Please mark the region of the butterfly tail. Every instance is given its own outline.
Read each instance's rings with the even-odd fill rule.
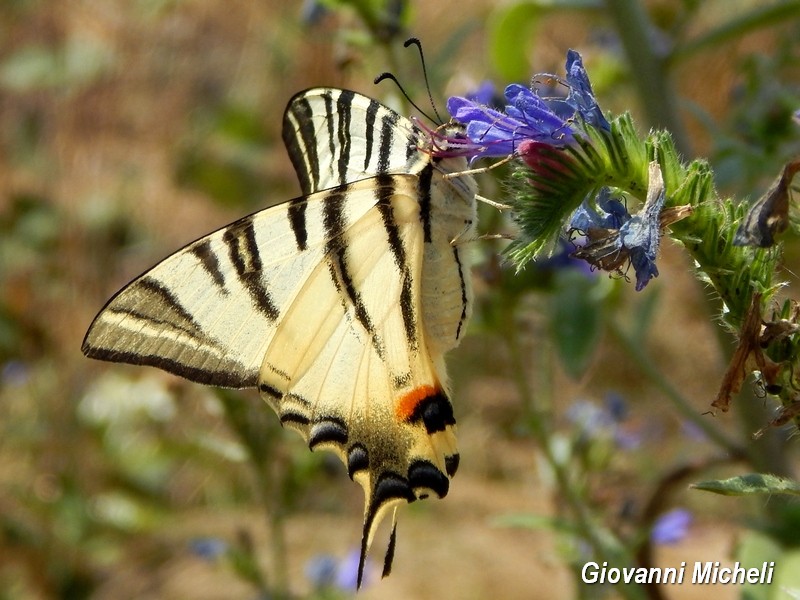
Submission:
[[[405,498],[401,499],[395,498],[381,500],[373,495],[372,500],[368,503],[363,528],[357,582],[357,586],[359,590],[363,582],[367,556],[377,530],[380,524],[390,511],[392,511],[392,528],[383,564],[382,578],[390,575],[396,545],[397,507]]]

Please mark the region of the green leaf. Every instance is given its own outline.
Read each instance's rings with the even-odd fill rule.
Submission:
[[[525,81],[531,76],[528,49],[535,36],[534,30],[551,13],[558,10],[593,9],[600,8],[602,3],[595,0],[530,0],[515,3],[503,9],[496,9],[489,24],[489,38],[488,45],[493,67],[503,81]]]
[[[527,55],[527,41],[533,37],[533,31],[544,15],[546,10],[534,3],[525,2],[514,4],[504,10],[496,10],[489,25],[489,40],[488,45],[493,68],[498,74],[499,78],[504,81],[513,81],[526,80],[530,75],[529,71],[530,67]]]
[[[753,531],[745,531],[742,535],[737,545],[736,558],[746,568],[760,567],[765,562],[774,562],[781,565],[781,569],[776,571],[785,571],[784,563],[785,559],[783,551],[777,541],[770,537],[761,533]],[[769,600],[773,597],[772,592],[772,587],[760,584],[752,584],[746,583],[743,587],[741,596],[742,600]],[[792,569],[796,572],[800,574],[800,570]]]
[[[779,561],[776,561],[775,578],[771,587],[775,590],[796,590],[800,589],[800,552],[796,551],[789,551],[780,555]],[[777,593],[769,597],[777,599],[783,597]],[[787,595],[785,597],[792,597]]]
[[[587,277],[586,274],[576,269],[568,269],[558,273],[554,292],[551,298],[550,329],[555,346],[562,364],[569,375],[577,380],[584,373],[601,337],[603,318],[603,302],[605,294],[601,293],[603,286],[598,284],[598,279]]]
[[[724,495],[735,496],[761,494],[785,494],[800,495],[800,483],[792,480],[768,474],[753,473],[734,477],[723,480],[712,480],[691,484],[692,488]]]

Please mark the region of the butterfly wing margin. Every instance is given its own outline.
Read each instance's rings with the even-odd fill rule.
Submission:
[[[313,88],[297,94],[289,101],[284,115],[283,128],[283,139],[298,176],[303,194],[308,194],[380,174],[395,173],[416,174],[430,162],[429,157],[418,150],[419,130],[411,121],[375,100],[352,91],[330,88]]]

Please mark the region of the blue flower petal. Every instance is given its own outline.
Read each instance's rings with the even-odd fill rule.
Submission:
[[[651,539],[654,544],[674,544],[685,538],[693,519],[691,513],[687,510],[682,508],[678,508],[663,514],[657,518],[651,531]]]
[[[624,224],[632,219],[623,202],[612,196],[608,188],[602,188],[595,201],[599,210],[595,209],[588,196],[573,214],[570,221],[570,228],[586,233],[591,229],[599,229],[618,230]]]
[[[636,290],[641,291],[651,279],[658,276],[658,271],[655,264],[660,240],[660,214],[666,199],[663,187],[663,180],[658,188],[648,191],[648,198],[643,209],[620,227],[620,238],[624,247],[629,248],[631,262],[636,274]]]
[[[346,555],[339,565],[336,575],[336,584],[341,590],[356,592],[358,587],[358,572],[360,560],[360,552],[355,549]]]
[[[229,547],[226,541],[219,538],[208,537],[194,539],[189,542],[189,547],[192,553],[201,558],[211,561],[215,560],[228,552]]]
[[[579,53],[570,49],[567,54],[566,69],[566,79],[570,90],[567,97],[566,102],[581,114],[585,121],[596,127],[610,131],[610,125],[604,116],[596,100],[586,71],[582,63],[582,59]]]
[[[339,568],[337,559],[333,556],[326,554],[320,554],[311,558],[307,563],[305,567],[305,575],[315,589],[320,589],[332,586],[337,581],[337,573]]]
[[[476,89],[466,94],[467,99],[484,105],[488,105],[492,103],[496,96],[496,87],[493,82],[487,80],[483,80]]]
[[[447,104],[451,117],[466,126],[468,139],[476,146],[469,151],[472,157],[506,156],[517,151],[523,143],[531,141],[561,147],[574,141],[574,135],[582,123],[605,129],[611,129],[597,103],[579,54],[571,49],[567,56],[567,72],[566,83],[569,90],[566,98],[551,99],[541,97],[528,87],[518,84],[508,85],[504,92],[506,106],[503,112],[490,108],[481,102],[488,99],[489,88],[467,98],[455,97],[449,99]],[[575,117],[579,113],[583,118],[576,125]]]

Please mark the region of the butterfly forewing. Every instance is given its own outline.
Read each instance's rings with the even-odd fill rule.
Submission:
[[[303,194],[338,186],[374,175],[386,173],[417,173],[429,163],[431,158],[418,150],[418,130],[410,121],[377,101],[350,91],[330,88],[315,88],[298,94],[291,100],[284,115],[283,138],[301,184]]]
[[[475,221],[475,184],[470,176],[448,180],[442,174],[467,168],[464,159],[434,159],[426,150],[426,139],[413,123],[375,101],[348,91],[321,88],[299,94],[289,103],[284,120],[284,139],[306,195],[243,218],[184,247],[119,291],[96,317],[84,339],[83,353],[99,359],[155,366],[197,382],[232,387],[257,387],[285,425],[298,430],[312,449],[331,449],[343,460],[351,477],[364,488],[366,501],[360,576],[369,544],[382,517],[398,503],[432,495],[444,496],[458,464],[452,412],[442,354],[458,343],[470,311],[471,296],[466,261],[457,242],[470,237]]]
[[[286,214],[287,203],[255,213],[186,246],[134,281],[112,298],[91,326],[84,342],[84,353],[94,358],[155,366],[198,382],[229,387],[255,387],[271,334],[303,288],[304,278],[322,263],[329,241],[321,220],[327,200],[340,201],[325,191],[302,199],[313,227],[307,228],[308,242],[304,251],[297,251],[294,233]],[[372,209],[374,202],[370,194],[352,194],[347,206],[349,217],[355,221]]]

